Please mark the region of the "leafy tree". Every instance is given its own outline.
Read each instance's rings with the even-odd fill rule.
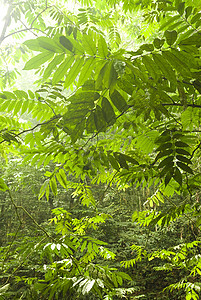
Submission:
[[[137,212],[133,213],[133,221],[145,226],[167,228],[180,218],[187,219],[193,229],[193,241],[179,245],[172,246],[172,249],[158,249],[150,253],[140,245],[133,245],[132,250],[138,254],[134,259],[121,261],[123,266],[128,267],[143,259],[166,261],[157,268],[167,272],[175,270],[183,270],[179,279],[165,288],[171,291],[179,289],[187,299],[199,299],[200,289],[200,207],[199,192],[201,179],[200,170],[200,135],[201,81],[200,72],[201,22],[200,1],[173,1],[122,1],[105,1],[99,2],[82,1],[76,7],[77,13],[70,12],[68,8],[59,6],[42,1],[8,2],[8,11],[0,39],[2,47],[2,58],[9,53],[12,64],[25,60],[23,71],[28,77],[32,70],[36,70],[38,86],[28,89],[11,89],[18,70],[6,71],[3,59],[1,67],[1,114],[0,118],[1,134],[1,150],[5,157],[9,152],[21,157],[24,163],[46,167],[51,160],[54,164],[54,169],[45,173],[46,179],[40,188],[39,199],[45,196],[49,201],[51,192],[56,198],[59,185],[66,189],[73,189],[73,196],[83,204],[96,210],[105,197],[110,186],[114,184],[116,188],[125,189],[132,186],[150,189],[152,193],[145,204],[147,208]],[[112,299],[123,279],[131,279],[124,273],[114,271],[98,265],[89,270],[93,259],[99,254],[109,252],[100,246],[99,241],[87,237],[85,231],[86,223],[82,220],[77,220],[78,227],[85,227],[81,233],[76,226],[76,221],[69,216],[68,212],[58,209],[54,210],[57,235],[55,239],[31,217],[26,209],[14,201],[9,184],[1,178],[1,190],[8,193],[20,222],[20,209],[34,221],[36,226],[53,241],[45,245],[39,242],[40,252],[54,251],[53,259],[49,254],[49,263],[41,278],[44,282],[44,289],[39,285],[35,285],[36,290],[45,290],[49,298],[65,296],[65,292],[76,290],[80,297],[91,291],[106,299]],[[8,37],[26,34],[34,34],[33,38],[25,37],[23,43],[13,47],[4,44]],[[106,186],[105,191],[95,200],[93,186],[101,183]],[[131,25],[126,37],[117,27]],[[61,262],[57,262],[56,258],[62,247],[63,240],[67,248],[60,254]],[[142,20],[135,37],[132,29],[141,18]],[[84,251],[87,246],[88,252],[79,258],[78,249]],[[133,38],[137,39],[135,45],[129,43]],[[136,18],[134,24],[132,17],[134,11]],[[105,221],[104,217],[96,220],[100,222]],[[78,263],[82,266],[79,273]],[[13,30],[15,23],[18,28]]]

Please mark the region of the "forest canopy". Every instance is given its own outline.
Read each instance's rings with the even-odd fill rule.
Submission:
[[[0,62],[0,146],[1,155],[0,200],[1,219],[0,260],[1,275],[0,299],[188,299],[199,299],[201,286],[200,279],[201,272],[200,239],[201,212],[200,199],[201,171],[200,163],[201,145],[200,133],[201,103],[201,4],[199,0],[150,0],[117,1],[111,0],[95,1],[89,0],[73,1],[8,1],[0,1],[6,12],[0,34],[1,53]],[[118,234],[122,229],[125,235],[122,240]],[[158,287],[154,287],[158,279],[163,278]],[[142,280],[144,289],[138,283]]]

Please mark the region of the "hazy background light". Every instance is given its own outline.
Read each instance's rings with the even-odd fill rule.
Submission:
[[[5,17],[7,13],[8,5],[4,4],[3,1],[0,1],[0,34],[2,31],[5,20]]]

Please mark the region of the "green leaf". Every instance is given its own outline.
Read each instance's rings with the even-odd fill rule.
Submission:
[[[192,6],[188,6],[185,10],[185,17],[186,19],[191,15],[193,8]]]
[[[114,124],[116,120],[116,116],[112,107],[110,103],[106,97],[103,97],[101,104],[102,108],[102,112],[105,120],[108,124],[108,125],[112,125]]]
[[[125,160],[135,165],[139,165],[138,161],[137,161],[132,157],[128,155],[124,154],[120,154],[124,156]]]
[[[118,163],[114,157],[110,154],[108,154],[108,158],[110,163],[115,170],[120,171],[120,168]]]
[[[78,74],[79,74],[81,69],[83,66],[84,61],[84,57],[80,57],[82,58],[77,59],[74,63],[70,70],[69,71],[66,75],[65,85],[64,83],[65,88],[69,87],[73,82],[76,78]]]
[[[83,48],[83,44],[82,46],[75,38],[68,37],[68,40],[72,43],[74,48],[73,50],[75,54],[80,55],[84,55],[85,53],[85,49]]]
[[[160,49],[163,45],[165,41],[165,39],[163,39],[155,38],[153,44],[154,42],[154,47],[158,49]]]
[[[177,38],[177,33],[174,29],[173,31],[166,30],[164,34],[165,37],[168,45],[170,45],[170,46],[174,44]]]
[[[155,162],[159,159],[163,157],[168,156],[173,153],[173,149],[168,149],[164,150],[158,153],[155,159]]]
[[[47,50],[44,50],[41,46],[40,48],[38,39],[32,39],[25,41],[23,44],[27,46],[30,50],[42,52]]]
[[[116,152],[114,152],[114,155],[116,159],[119,163],[122,169],[123,168],[124,168],[128,170],[129,168],[128,169],[128,164],[127,163],[124,155],[120,153]]]
[[[97,90],[102,89],[102,83],[103,77],[107,68],[106,67],[108,63],[107,60],[99,60],[101,61],[97,61],[95,71],[95,77],[94,75],[95,81],[95,86]]]
[[[96,109],[94,113],[94,119],[97,131],[100,132],[104,132],[106,129],[106,124],[103,114],[101,107],[98,105],[97,104]]]
[[[193,174],[193,170],[187,165],[179,161],[176,162],[176,163],[178,166],[180,168],[186,172],[192,174]]]
[[[165,77],[175,85],[176,81],[176,77],[174,71],[173,72],[172,67],[169,63],[162,55],[158,54],[154,53],[156,54],[152,54],[153,56],[153,58],[157,66],[162,72]]]
[[[183,149],[177,148],[176,147],[176,152],[183,155],[191,156],[191,154],[187,151]]]
[[[45,51],[46,52],[41,53],[36,56],[32,58],[25,64],[24,69],[25,70],[37,69],[38,68],[43,64],[50,59],[51,59],[54,54],[53,52],[49,52]]]
[[[61,175],[60,172],[58,173],[56,173],[56,177],[58,181],[61,185],[62,186],[65,188],[67,187],[66,181],[64,179]]]
[[[194,16],[193,16],[191,20],[191,24],[193,24],[200,20],[201,18],[201,12],[196,13]]]
[[[89,57],[91,58],[86,59],[82,69],[80,73],[78,83],[78,87],[84,84],[84,83],[90,76],[93,69],[95,62],[95,58],[93,57]]]
[[[176,158],[180,161],[184,162],[188,164],[192,164],[191,160],[184,156],[178,155],[176,155]]]
[[[173,177],[177,183],[181,186],[182,184],[182,175],[179,169],[176,167],[174,172]]]
[[[33,93],[31,90],[28,90],[29,97],[32,99],[36,98],[35,97],[34,91]]]
[[[124,78],[118,78],[117,84],[119,88],[127,93],[127,94],[132,95],[135,88],[133,84],[129,81],[131,81],[129,77],[128,80]]]
[[[98,52],[100,56],[106,58],[108,54],[108,50],[106,42],[102,35],[100,35],[98,42]]]
[[[199,47],[201,46],[201,31],[199,32],[193,33],[191,36],[185,39],[180,41],[180,45],[195,45]]]
[[[20,100],[24,98],[24,99],[28,100],[28,96],[26,92],[22,90],[15,90],[14,93],[17,97],[19,100],[20,98]]]
[[[165,143],[159,146],[156,150],[157,151],[159,151],[167,149],[172,148],[172,143],[168,142],[169,143]]]
[[[118,276],[119,274],[123,279],[131,281],[133,279],[130,277],[131,276],[126,273],[122,272],[118,272]]]
[[[6,284],[0,287],[0,297],[2,295],[3,296],[1,300],[4,300],[5,299],[4,294],[6,292],[7,292],[10,286],[10,283]]]
[[[94,103],[98,98],[99,100],[100,95],[99,93],[90,91],[84,91],[76,93],[74,95],[67,99],[73,104],[76,104],[77,108],[78,106],[78,105],[83,103],[86,106],[92,108],[94,107]]]
[[[170,51],[163,51],[162,54],[165,59],[168,60],[169,63],[175,68],[177,72],[183,74],[185,77],[186,75],[191,77],[191,73],[189,68],[186,64],[186,63],[181,60],[177,57]]]
[[[195,80],[194,82],[193,80],[193,85],[197,91],[201,94],[201,81],[197,80]]]
[[[144,50],[148,52],[152,52],[154,50],[154,46],[151,44],[142,44],[144,45],[140,46],[140,49]]]
[[[28,101],[24,101],[21,108],[21,114],[24,114],[27,110],[29,105],[29,101],[27,100]]]
[[[93,56],[96,55],[96,51],[97,51],[95,42],[93,41],[92,37],[86,34],[84,34],[83,37],[82,41],[84,49],[85,49],[86,53],[88,53],[88,54]]]
[[[90,292],[94,285],[96,281],[94,280],[96,279],[91,279],[87,281],[83,287],[82,293],[84,294],[88,294]]]
[[[163,134],[156,138],[155,143],[157,144],[161,144],[165,142],[171,141],[171,137],[169,133],[165,134],[164,132]]]
[[[167,165],[173,161],[174,157],[175,156],[171,156],[167,157],[163,160],[162,160],[158,166],[159,169]]]
[[[97,129],[96,128],[94,117],[94,111],[92,111],[89,116],[86,122],[86,127],[87,133],[95,133],[93,132]]]
[[[57,194],[57,185],[55,177],[53,177],[51,178],[49,183],[52,191],[55,197]]]
[[[112,92],[116,83],[118,76],[118,75],[114,67],[114,65],[113,61],[110,61],[110,62],[106,64],[103,70],[104,70],[103,77],[103,82],[105,87],[109,89],[110,89],[111,93]]]
[[[2,178],[0,178],[0,189],[1,191],[5,191],[8,190],[8,186],[7,186]]]
[[[59,172],[60,175],[62,180],[65,187],[67,187],[68,182],[67,179],[65,171],[62,169],[60,169]]]
[[[71,134],[71,138],[73,144],[74,143],[80,138],[81,138],[82,135],[84,130],[86,121],[84,117],[81,121],[81,122],[78,123],[75,128]]]
[[[181,1],[176,2],[178,3],[177,11],[178,11],[180,15],[183,15],[185,7],[185,3]]]
[[[54,53],[63,53],[63,49],[58,46],[56,42],[54,42],[54,40],[50,38],[46,37],[38,37],[37,40],[39,44],[40,47],[46,50],[50,51]]]
[[[89,242],[88,245],[87,249],[88,247],[88,251],[90,254],[93,250],[92,242]]]
[[[40,189],[39,196],[38,194],[38,199],[41,199],[45,193],[46,190],[49,185],[49,180],[46,180],[42,185]]]
[[[135,65],[132,64],[127,62],[128,67],[131,69],[135,77],[135,80],[140,86],[139,81],[139,77],[142,81],[143,82],[147,82],[147,84],[149,80],[148,75],[147,75],[145,66],[141,62],[139,59],[136,59],[134,62]]]
[[[43,74],[43,79],[45,82],[47,78],[48,79],[51,74],[58,64],[60,64],[64,59],[64,54],[59,55],[55,56],[53,60],[49,63]]]
[[[175,162],[171,161],[166,165],[165,166],[160,173],[160,177],[162,178],[164,176],[168,173],[172,173],[173,175],[174,168],[173,170],[174,163]]]
[[[172,173],[171,172],[167,172],[167,175],[165,177],[165,181],[164,179],[165,185],[166,187],[170,181],[172,177]]]
[[[167,18],[169,19],[160,26],[160,30],[164,29],[164,28],[168,27],[173,23],[176,21],[177,21],[181,18],[178,14],[170,18]]]
[[[128,106],[123,96],[115,89],[113,93],[109,95],[111,96],[110,97],[112,101],[112,102],[117,109],[121,112],[123,112],[127,110],[128,108]]]
[[[145,66],[151,77],[153,77],[154,80],[157,80],[159,76],[160,73],[158,68],[157,67],[155,63],[150,56],[147,55],[142,57],[142,61]]]
[[[22,101],[17,101],[15,105],[15,110],[14,108],[13,114],[16,115],[20,110],[22,105]]]
[[[82,245],[80,250],[82,253],[85,249],[87,245],[87,240],[85,240]]]
[[[59,40],[62,45],[63,46],[68,50],[73,53],[73,45],[69,39],[64,36],[61,36],[59,39]]]
[[[61,64],[59,66],[55,72],[52,80],[52,84],[54,85],[58,82],[63,78],[67,71],[71,66],[74,61],[74,57],[73,56],[69,56],[71,57],[66,58],[64,62]]]
[[[175,142],[176,147],[183,147],[181,148],[185,147],[189,147],[189,145],[181,141],[176,141],[178,142]]]

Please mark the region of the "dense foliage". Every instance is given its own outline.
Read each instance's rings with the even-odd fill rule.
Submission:
[[[200,163],[201,146],[200,133],[201,89],[201,3],[197,0],[117,1],[111,0],[95,1],[87,0],[76,3],[26,0],[22,2],[6,0],[7,13],[3,23],[0,39],[1,46],[0,77],[0,143],[2,171],[0,181],[1,229],[0,252],[1,283],[0,299],[195,299],[199,299],[201,286],[200,225],[201,210],[200,201],[201,170]]]

